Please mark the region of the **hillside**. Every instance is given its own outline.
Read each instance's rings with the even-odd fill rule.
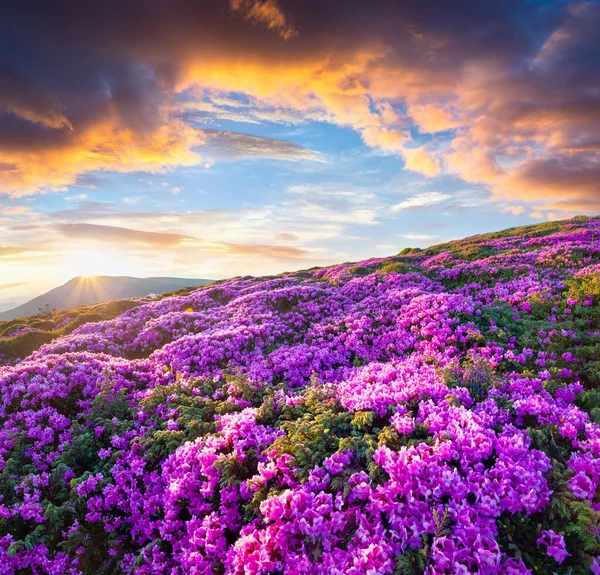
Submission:
[[[422,250],[406,248],[400,255],[262,278],[240,277],[155,300],[132,300],[131,308],[112,318],[83,324],[36,349],[29,357],[0,368],[0,564],[7,573],[285,575],[299,574],[356,575],[478,574],[485,575],[582,575],[600,570],[600,220],[583,217],[472,237]]]
[[[146,296],[150,294],[158,294],[187,287],[205,285],[213,280],[163,277],[141,278],[122,276],[95,276],[93,277],[75,277],[63,285],[53,289],[15,308],[0,313],[0,321],[9,320],[35,315],[45,311],[63,311],[76,307],[112,300]]]

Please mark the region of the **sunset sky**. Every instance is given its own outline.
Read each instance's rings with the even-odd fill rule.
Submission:
[[[396,253],[405,246],[421,246],[508,227],[600,211],[600,2],[507,0],[176,0],[22,1],[4,3],[0,20],[0,300],[36,295],[79,274],[220,278],[245,274],[259,275]]]

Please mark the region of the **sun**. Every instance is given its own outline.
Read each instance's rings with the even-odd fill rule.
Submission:
[[[112,276],[119,275],[131,275],[131,269],[122,255],[114,251],[95,248],[77,248],[65,251],[62,255],[60,265],[60,274],[61,278],[67,280],[76,277],[93,278],[96,276],[108,275]]]

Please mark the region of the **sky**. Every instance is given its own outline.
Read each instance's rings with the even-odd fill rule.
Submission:
[[[37,295],[77,275],[172,276],[215,279],[247,274],[261,275],[395,254],[406,246],[425,246],[488,231],[600,211],[600,1],[506,0],[106,0],[99,2],[72,0],[22,0],[5,4],[0,21],[0,302]]]

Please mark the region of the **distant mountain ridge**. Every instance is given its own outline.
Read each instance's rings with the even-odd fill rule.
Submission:
[[[159,294],[188,287],[200,286],[214,281],[209,279],[202,279],[163,277],[140,278],[125,276],[95,276],[91,278],[78,276],[64,284],[45,293],[17,307],[0,313],[0,321],[40,314],[40,309],[62,311],[75,307],[97,303],[110,300],[146,296],[154,293]]]
[[[9,298],[11,299],[0,300],[0,313],[6,311],[13,309],[27,301],[27,298]]]

